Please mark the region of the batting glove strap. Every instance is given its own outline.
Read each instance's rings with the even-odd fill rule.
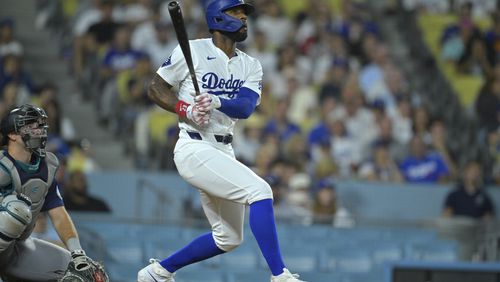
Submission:
[[[190,105],[190,104],[184,101],[180,100],[181,101],[178,101],[175,107],[175,111],[178,115],[178,116],[182,118],[186,118],[187,116],[187,112]]]

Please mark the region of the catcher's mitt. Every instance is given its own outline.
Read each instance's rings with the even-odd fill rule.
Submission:
[[[87,256],[83,253],[72,253],[72,258],[64,275],[59,282],[109,282],[109,278],[105,271],[103,266],[100,263],[96,262]]]

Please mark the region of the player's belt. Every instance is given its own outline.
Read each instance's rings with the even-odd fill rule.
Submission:
[[[233,139],[233,135],[216,135],[215,133],[214,137],[216,141],[224,144],[228,144],[232,143]],[[203,140],[203,139],[200,133],[187,131],[188,134],[191,139],[198,140]]]

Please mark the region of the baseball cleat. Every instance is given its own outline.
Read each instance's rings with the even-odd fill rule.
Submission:
[[[138,272],[137,281],[140,282],[175,282],[174,277],[175,274],[169,272],[159,264],[158,260],[154,259],[150,259],[150,264],[142,269]]]
[[[299,275],[297,274],[292,274],[288,269],[284,268],[283,271],[285,271],[281,274],[277,276],[272,276],[271,278],[271,282],[307,282],[305,281],[297,279],[299,278]]]

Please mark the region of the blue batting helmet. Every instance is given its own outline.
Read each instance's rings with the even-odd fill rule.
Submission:
[[[238,19],[233,17],[226,14],[225,11],[232,8],[240,6],[244,8],[246,14],[248,15],[254,12],[255,8],[251,5],[246,3],[242,0],[213,0],[207,5],[206,12],[206,19],[208,26],[209,30],[217,30],[231,32],[235,32],[239,30],[244,24]]]

